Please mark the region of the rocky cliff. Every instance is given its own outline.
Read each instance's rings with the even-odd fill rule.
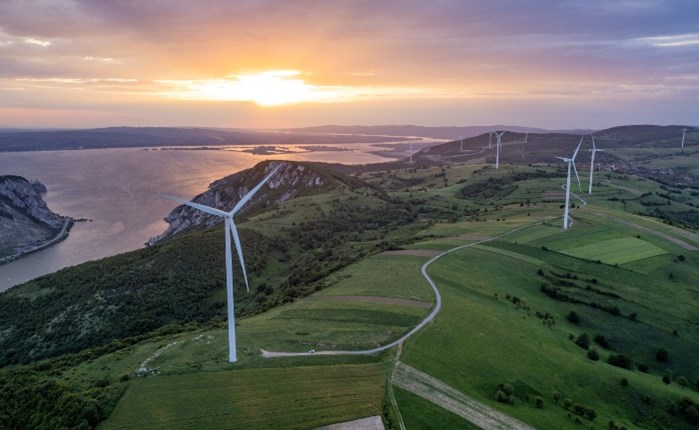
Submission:
[[[246,216],[295,197],[317,194],[342,185],[349,187],[367,187],[365,183],[328,167],[321,163],[281,161],[264,161],[250,169],[242,171],[213,182],[207,191],[192,198],[193,202],[226,211],[230,211],[238,201],[280,163],[282,167],[255,195],[239,213],[238,218]],[[146,244],[150,246],[177,234],[209,228],[223,222],[223,218],[180,204],[164,220],[170,225],[164,233],[149,240]]]
[[[63,217],[51,211],[41,196],[48,191],[43,184],[17,176],[0,176],[0,263],[8,261],[24,254],[46,246],[65,236],[71,223],[71,218]]]

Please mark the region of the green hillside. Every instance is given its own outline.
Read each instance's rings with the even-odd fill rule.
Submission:
[[[597,173],[594,194],[574,203],[572,228],[564,232],[561,227],[564,171],[557,164],[503,164],[500,170],[477,164],[425,165],[378,171],[362,168],[335,186],[252,211],[241,225],[252,292],[236,289],[239,363],[228,364],[222,261],[223,234],[216,228],[180,235],[149,248],[58,272],[0,294],[0,339],[5,367],[0,370],[0,428],[98,427],[103,428],[226,428],[233,420],[246,428],[310,428],[379,414],[391,429],[403,420],[408,428],[475,428],[459,416],[422,397],[391,383],[394,364],[398,361],[427,374],[479,403],[503,412],[537,428],[698,428],[696,413],[699,402],[699,289],[699,235],[673,214],[691,212],[699,202],[695,188],[676,188],[647,177],[607,171]],[[432,262],[426,270],[442,295],[442,308],[433,321],[398,348],[371,355],[321,355],[264,358],[260,352],[359,351],[387,344],[406,333],[432,311],[436,299],[420,267],[438,253],[462,247]],[[646,206],[639,199],[673,197],[670,204]]]

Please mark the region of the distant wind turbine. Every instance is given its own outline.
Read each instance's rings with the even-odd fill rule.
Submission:
[[[525,144],[528,143],[528,127],[525,132],[525,136],[524,141]]]
[[[408,155],[410,156],[409,163],[413,164],[413,143],[411,140],[410,144],[409,149],[410,154]]]
[[[683,132],[682,136],[681,147],[684,148],[685,138],[685,134],[687,130],[687,129],[685,126],[682,130]]]
[[[594,161],[596,152],[603,152],[604,150],[596,148],[594,139],[594,135],[591,135],[592,144],[593,148],[591,150],[590,148],[591,156],[591,165],[590,170],[589,185],[588,194],[592,194],[593,175],[594,169]]]
[[[579,183],[580,182],[577,170],[575,166],[574,162],[579,150],[583,140],[582,136],[580,142],[578,145],[572,157],[573,158],[559,157],[555,157],[560,159],[568,164],[567,173],[566,190],[566,194],[564,216],[564,229],[567,230],[568,229],[569,213],[570,189],[571,181],[571,166],[575,173]]]
[[[460,148],[460,152],[463,152],[464,148],[463,150],[463,137],[465,136],[461,135],[460,138],[461,143]]]
[[[492,137],[493,132],[489,132],[489,144],[488,149],[491,149],[491,145]]]
[[[507,131],[503,131],[500,133],[494,132],[494,135],[495,133],[497,139],[496,144],[496,169],[499,169],[499,157],[501,149],[501,138],[506,132]]]
[[[164,197],[185,205],[195,208],[207,213],[223,217],[225,221],[225,242],[226,272],[228,319],[229,351],[229,363],[237,362],[235,328],[233,291],[233,276],[232,263],[231,236],[232,236],[238,253],[247,291],[249,291],[248,281],[242,251],[240,240],[237,229],[234,222],[233,217],[273,175],[281,168],[281,163],[268,175],[239,201],[229,213],[218,209],[199,204],[176,197],[160,194]]]

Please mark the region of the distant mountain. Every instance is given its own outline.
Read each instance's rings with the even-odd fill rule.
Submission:
[[[322,135],[307,133],[228,129],[149,127],[112,127],[86,130],[38,131],[11,131],[0,133],[0,151],[29,151],[91,149],[131,147],[190,146],[268,145],[279,144],[308,144],[319,143],[328,144],[351,143],[368,143],[406,140],[401,137],[386,137],[351,135]]]
[[[551,130],[529,127],[502,125],[480,126],[446,126],[432,127],[409,125],[383,125],[369,126],[355,125],[351,126],[329,125],[314,127],[284,129],[283,131],[299,133],[330,133],[376,135],[425,137],[441,139],[458,139],[462,134],[464,138],[476,136],[493,131],[500,131],[505,130],[523,133],[537,133],[541,134],[548,133],[588,134],[594,131],[589,129]]]
[[[22,255],[44,247],[60,239],[62,235],[67,235],[67,229],[72,221],[68,218],[63,217],[51,211],[42,198],[42,194],[47,191],[44,185],[36,181],[31,182],[20,176],[0,176],[0,263],[10,261]]]

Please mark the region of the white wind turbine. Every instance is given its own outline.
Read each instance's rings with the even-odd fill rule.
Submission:
[[[464,136],[462,135],[460,135],[460,142],[461,140],[460,148],[460,152],[463,152],[464,148],[463,150],[463,140]]]
[[[589,150],[591,153],[591,160],[590,164],[591,164],[590,170],[589,185],[588,194],[592,194],[593,175],[594,169],[594,161],[596,152],[604,152],[604,150],[598,149],[597,149],[595,145],[594,137],[595,136],[591,135],[592,144],[593,148]]]
[[[491,149],[492,136],[493,132],[489,132],[489,144],[488,149]]]
[[[409,153],[410,151],[409,158],[410,156],[409,163],[413,164],[413,143],[411,140],[409,147]]]
[[[495,133],[497,139],[496,144],[496,169],[499,169],[499,157],[501,149],[501,138],[506,132],[507,131],[503,131],[500,133],[494,132],[494,135]]]
[[[206,206],[168,195],[161,194],[162,196],[180,203],[200,210],[207,213],[223,217],[225,221],[225,245],[227,298],[229,349],[229,362],[233,363],[237,361],[233,293],[233,276],[232,265],[231,234],[235,243],[245,281],[247,292],[249,288],[239,235],[233,219],[233,217],[253,196],[277,171],[281,166],[280,164],[258,184],[241,199],[230,212],[228,212]]]
[[[583,140],[582,136],[580,141],[574,153],[572,158],[560,157],[555,157],[560,159],[568,164],[567,174],[566,189],[566,194],[564,216],[564,229],[567,230],[568,229],[569,213],[570,189],[571,177],[571,165],[573,170],[574,170],[580,186],[580,182],[577,170],[575,166],[574,162]]]
[[[682,136],[681,147],[684,148],[685,138],[685,134],[687,130],[687,129],[685,126],[682,130],[683,132]]]

